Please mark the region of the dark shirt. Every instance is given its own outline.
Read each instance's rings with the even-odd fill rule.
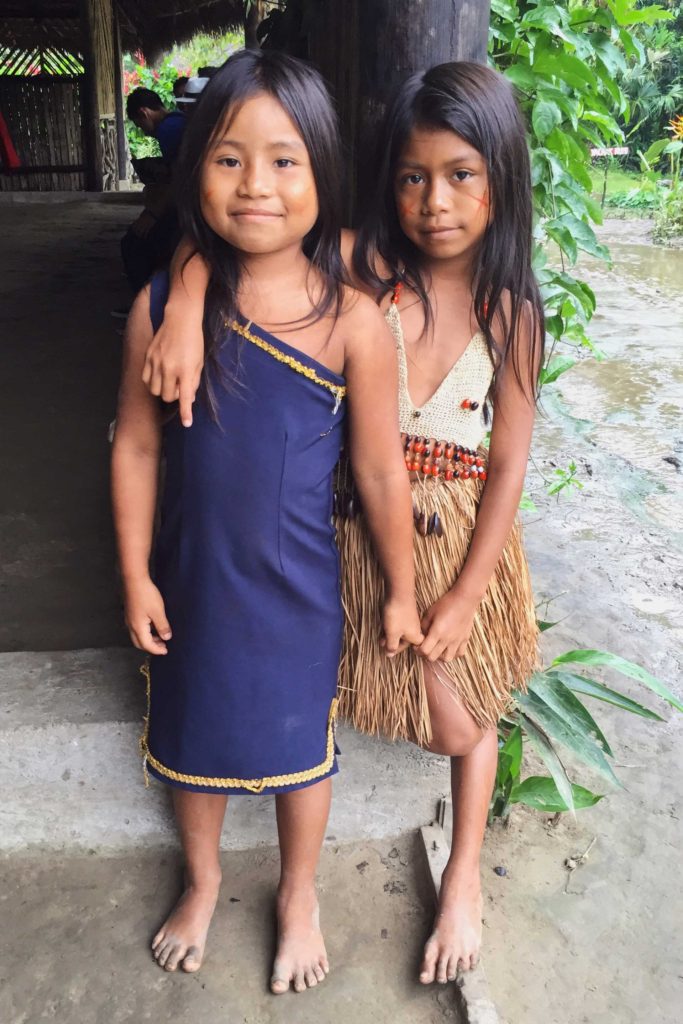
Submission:
[[[160,147],[163,158],[170,164],[174,161],[178,153],[186,125],[186,116],[178,111],[169,113],[157,126],[156,137]]]

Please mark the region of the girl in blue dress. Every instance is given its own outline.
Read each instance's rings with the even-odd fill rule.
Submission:
[[[319,74],[294,59],[273,53],[243,52],[230,59],[212,80],[188,128],[179,168],[183,189],[178,206],[184,232],[211,271],[205,318],[206,363],[192,428],[184,430],[175,411],[163,410],[141,381],[145,353],[164,315],[168,282],[159,276],[138,297],[129,318],[113,458],[113,496],[128,625],[134,644],[149,653],[148,710],[142,745],[147,772],[171,785],[186,862],[186,891],[152,942],[155,959],[166,969],[198,970],[220,884],[219,841],[228,794],[275,793],[281,858],[278,910],[279,939],[271,985],[273,992],[300,991],[322,980],[329,967],[319,924],[314,875],[327,820],[335,762],[336,685],[343,626],[337,553],[333,525],[333,471],[346,433],[354,475],[384,574],[383,644],[389,657],[422,638],[414,596],[411,499],[398,432],[396,364],[391,337],[375,303],[345,286],[339,247],[340,160],[335,116]],[[164,484],[153,572],[150,565],[159,466],[164,459]]]

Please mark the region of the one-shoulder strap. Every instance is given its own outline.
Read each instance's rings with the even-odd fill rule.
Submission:
[[[170,284],[168,272],[164,271],[158,271],[152,277],[150,283],[150,317],[155,335],[159,329],[163,321],[166,302],[167,302],[170,288]]]

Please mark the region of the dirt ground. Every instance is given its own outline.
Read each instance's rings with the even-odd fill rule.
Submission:
[[[132,1020],[216,1024],[336,1024],[445,1024],[458,1021],[453,987],[426,989],[415,980],[419,951],[429,925],[427,877],[415,836],[379,843],[325,848],[321,869],[321,912],[332,968],[326,982],[312,991],[275,998],[266,990],[274,946],[273,895],[277,877],[277,853],[271,849],[223,854],[224,887],[210,936],[205,965],[196,976],[164,973],[148,954],[148,942],[174,900],[180,880],[180,865],[174,856],[146,854],[121,858],[13,859],[0,865],[3,920],[12,923],[11,938],[6,926],[0,944],[0,1020],[5,1024],[38,1024],[47,1020],[67,1024],[129,1024]]]

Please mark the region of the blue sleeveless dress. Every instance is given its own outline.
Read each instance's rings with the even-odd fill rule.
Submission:
[[[342,446],[346,405],[344,380],[313,359],[252,324],[238,319],[227,331],[218,359],[230,382],[227,389],[209,365],[215,399],[215,415],[203,394],[195,402],[192,428],[184,428],[175,414],[163,428],[165,476],[153,575],[162,594],[173,633],[166,656],[152,656],[148,672],[148,714],[141,744],[147,770],[163,781],[192,791],[216,793],[278,793],[310,785],[337,772],[334,733],[337,677],[343,629],[338,557],[332,520],[333,473]],[[166,274],[152,279],[150,312],[155,329],[161,323],[168,290]]]

